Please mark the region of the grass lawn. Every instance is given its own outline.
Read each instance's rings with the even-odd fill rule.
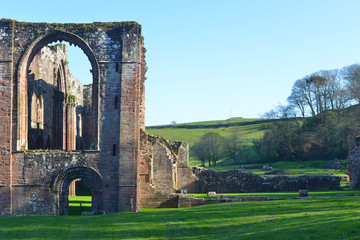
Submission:
[[[83,211],[84,212],[91,212],[92,210],[92,204],[91,206],[92,197],[90,196],[69,196],[69,215],[81,215]]]
[[[285,172],[284,176],[298,176],[304,174],[311,176],[320,175],[329,175],[344,176],[348,175],[342,170],[334,169],[324,169],[323,166],[328,162],[326,161],[305,161],[303,162],[281,162],[271,163],[259,164],[262,165],[268,165],[277,170],[282,170]],[[244,169],[243,171],[251,172],[265,176],[266,176],[264,173],[269,171],[267,171],[260,169]],[[267,175],[270,176],[272,175]]]
[[[79,216],[57,217],[50,216],[22,217],[8,217],[0,218],[0,239],[7,239],[180,239],[290,239],[354,239],[360,237],[360,197],[346,197],[342,198],[316,199],[306,199],[260,202],[249,202],[211,205],[185,209],[144,209],[139,213],[121,213],[98,216]]]

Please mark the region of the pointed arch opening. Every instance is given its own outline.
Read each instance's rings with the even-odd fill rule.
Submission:
[[[97,60],[92,50],[86,42],[77,35],[63,31],[54,31],[40,37],[31,43],[21,58],[17,71],[17,90],[18,92],[16,102],[17,107],[16,144],[16,150],[24,150],[29,149],[29,139],[33,139],[29,136],[36,129],[42,129],[45,135],[54,141],[47,141],[44,145],[53,149],[76,150],[77,136],[77,116],[78,108],[76,102],[76,98],[70,88],[67,70],[67,62],[66,58],[62,59],[56,67],[50,69],[54,71],[49,74],[53,80],[49,85],[49,81],[44,81],[40,78],[35,79],[35,75],[32,71],[31,65],[34,59],[42,49],[52,43],[60,42],[64,41],[79,47],[86,55],[90,63],[92,76],[91,103],[89,107],[87,122],[89,133],[87,133],[88,140],[83,148],[96,150],[98,149],[99,129],[98,123],[99,115],[99,68]],[[49,90],[53,91],[51,98],[53,100],[44,99],[43,94],[49,94]],[[44,124],[51,127],[51,132],[44,128]],[[55,45],[55,47],[64,48],[65,44]],[[44,117],[49,118],[49,114],[51,119],[44,122]],[[56,49],[53,44],[50,48]],[[35,102],[34,98],[34,94],[37,98]],[[82,117],[82,121],[86,120]],[[46,86],[51,85],[51,88]]]

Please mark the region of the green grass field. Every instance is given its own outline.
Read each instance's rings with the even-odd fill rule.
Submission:
[[[0,239],[7,239],[180,239],[296,239],[355,239],[360,237],[360,197],[345,197],[341,198],[308,199],[256,202],[250,202],[210,205],[185,209],[144,209],[138,213],[123,213],[95,216],[72,216],[64,217],[42,216],[12,217],[0,218]]]
[[[232,118],[224,120],[216,120],[204,121],[187,123],[183,123],[171,124],[173,126],[190,125],[215,125],[220,124],[235,123],[246,122],[250,122],[259,120],[263,120],[264,119],[256,118],[247,118],[236,117]],[[150,127],[151,129],[151,126]]]
[[[184,141],[188,143],[190,148],[192,147],[194,143],[200,139],[203,135],[209,132],[214,132],[218,133],[222,136],[226,137],[230,135],[233,131],[237,130],[242,142],[246,145],[249,145],[253,139],[257,139],[262,138],[265,130],[265,123],[261,123],[252,125],[236,126],[232,127],[210,128],[198,128],[192,129],[178,128],[175,126],[184,125],[207,125],[222,124],[238,122],[250,122],[258,120],[262,120],[259,119],[233,118],[226,120],[220,120],[200,122],[191,123],[183,124],[176,124],[171,127],[158,129],[149,127],[145,129],[149,133],[156,136],[160,136],[168,140],[177,141]],[[230,169],[226,167],[231,164],[231,160],[224,158],[219,161],[218,164],[221,169]],[[200,162],[196,158],[189,156],[189,162],[191,166],[200,166]]]
[[[81,215],[83,211],[84,212],[91,212],[91,205],[92,197],[90,196],[69,196],[69,215]]]
[[[324,169],[323,166],[328,162],[326,161],[308,161],[304,162],[278,162],[266,164],[277,170],[281,170],[285,172],[284,176],[298,176],[304,174],[311,176],[320,175],[326,175],[345,176],[347,175],[344,170],[334,169]],[[243,171],[251,172],[265,176],[265,172],[269,172],[261,169],[247,169]],[[344,165],[345,167],[346,165],[346,160],[343,161]],[[262,165],[264,164],[259,164]],[[272,175],[267,175],[270,176]]]
[[[328,161],[319,160],[319,161],[294,162],[280,162],[260,164],[253,164],[256,165],[267,165],[271,166],[275,170],[281,170],[285,172],[282,176],[299,176],[305,174],[311,176],[319,175],[322,176],[326,175],[343,176],[347,176],[346,170],[332,169],[324,169],[323,167]],[[224,171],[232,169],[239,169],[239,165],[221,165],[221,161],[217,166],[205,167],[208,169],[218,171]],[[266,177],[270,177],[275,175],[264,175],[269,170],[255,169],[241,169],[245,172],[250,172],[261,175]],[[346,160],[342,160],[345,167],[346,165]]]
[[[240,137],[244,143],[250,143],[252,139],[261,138],[264,133],[264,123],[261,124],[259,124],[240,126],[233,127],[211,128],[198,128],[192,129],[176,128],[177,124],[172,127],[159,129],[151,128],[152,127],[146,128],[147,132],[153,135],[160,136],[168,140],[179,141],[184,141],[188,143],[190,147],[197,141],[199,140],[201,136],[209,132],[216,132],[223,136],[229,136],[231,132],[236,128]],[[261,119],[253,119],[233,118],[235,119],[224,120],[208,121],[204,122],[188,123],[185,125],[211,125],[223,123],[236,122],[255,121]],[[182,123],[177,125],[183,125]]]

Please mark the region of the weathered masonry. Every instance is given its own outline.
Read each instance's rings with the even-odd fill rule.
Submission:
[[[103,211],[107,213],[123,211],[136,211],[139,205],[138,190],[138,165],[140,154],[140,129],[144,130],[144,84],[146,67],[141,26],[134,22],[122,22],[79,24],[66,24],[28,23],[5,19],[0,19],[0,211],[0,215],[67,215],[69,186],[75,179],[81,179],[91,189],[93,198],[92,203],[94,212]],[[62,44],[55,49],[44,49],[49,43],[66,41],[81,48],[91,62],[92,86],[82,86],[67,73],[66,58]],[[50,64],[44,65],[43,56],[48,56]]]
[[[360,136],[356,137],[350,150],[347,163],[348,175],[350,179],[349,189],[353,190],[354,189],[359,189],[360,187]]]

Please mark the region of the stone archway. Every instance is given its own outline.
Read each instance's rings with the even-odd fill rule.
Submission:
[[[103,211],[102,203],[103,181],[101,176],[99,172],[92,168],[83,166],[75,166],[77,167],[72,167],[62,170],[56,177],[53,182],[52,186],[52,190],[54,195],[55,203],[55,215],[68,215],[68,205],[69,187],[72,182],[76,179],[82,179],[85,183],[92,191],[92,212],[95,213]]]
[[[28,100],[27,96],[28,92],[28,87],[27,85],[29,68],[31,63],[35,56],[44,46],[57,41],[66,41],[82,49],[85,54],[88,58],[92,67],[93,82],[92,93],[92,109],[91,136],[91,142],[92,148],[98,149],[99,125],[98,127],[99,111],[99,69],[99,65],[93,51],[87,43],[82,38],[75,34],[65,31],[55,30],[39,37],[31,43],[24,53],[20,60],[17,72],[17,120],[17,137],[16,150],[24,150],[28,149],[28,138],[27,136],[29,128],[27,119],[28,113]],[[61,85],[63,91],[67,91],[63,82]]]

